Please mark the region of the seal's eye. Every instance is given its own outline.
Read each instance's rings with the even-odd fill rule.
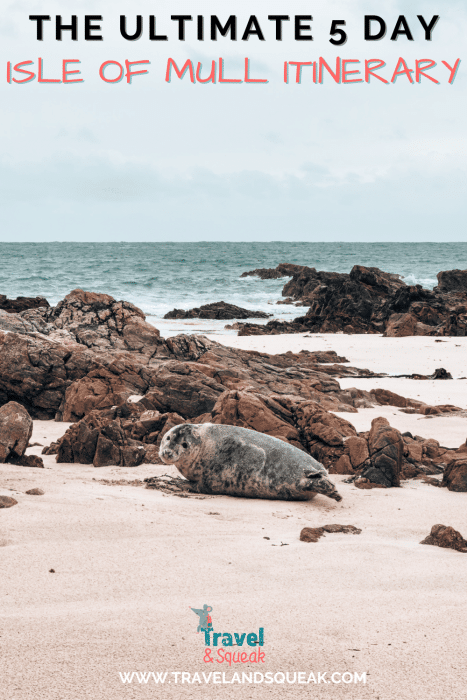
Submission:
[[[188,446],[189,445],[185,442],[184,443],[183,441],[182,446],[185,450]]]

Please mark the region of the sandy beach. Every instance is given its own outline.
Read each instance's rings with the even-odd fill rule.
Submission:
[[[45,470],[2,464],[2,494],[15,497],[19,505],[0,513],[1,601],[2,698],[62,700],[95,699],[225,697],[265,698],[300,697],[306,693],[315,697],[387,700],[461,698],[465,693],[465,645],[467,556],[453,550],[419,545],[435,523],[450,525],[467,536],[467,496],[413,480],[393,489],[360,490],[340,476],[332,476],[344,498],[340,504],[319,495],[310,503],[239,499],[222,496],[191,496],[183,498],[129,484],[157,474],[177,474],[175,467],[145,464],[135,468],[56,464],[54,456],[44,456]],[[347,357],[351,365],[389,374],[430,373],[443,366],[454,376],[448,381],[420,381],[393,378],[339,380],[342,387],[383,388],[432,404],[449,403],[467,409],[465,387],[467,338],[383,338],[373,335],[350,336],[340,334],[311,336],[293,335],[243,337],[211,336],[222,344],[271,353],[328,349]],[[188,607],[212,606],[214,631],[248,633],[264,628],[264,663],[245,663],[243,667],[204,662],[204,636],[196,634],[197,617]],[[466,415],[430,418],[402,413],[395,407],[378,407],[340,415],[364,431],[375,416],[384,414],[396,428],[439,440],[442,445],[457,447],[467,438]],[[35,420],[30,454],[36,454],[66,431],[68,424]],[[338,523],[360,527],[362,534],[327,534],[316,543],[299,542],[300,529]],[[165,684],[122,682],[119,672],[168,672]],[[235,671],[279,674],[273,683],[229,683]],[[281,683],[282,673],[326,674],[327,683]],[[366,682],[332,684],[331,673],[366,674]],[[194,674],[221,672],[221,683],[198,683]],[[45,491],[43,497],[24,494],[34,486]],[[190,673],[184,680],[172,672]]]

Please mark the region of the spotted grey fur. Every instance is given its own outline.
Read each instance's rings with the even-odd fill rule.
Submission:
[[[209,424],[184,424],[176,426],[166,433],[161,443],[159,455],[164,463],[175,465],[185,478],[197,484],[197,492],[207,494],[222,494],[242,497],[287,500],[311,500],[318,492],[338,501],[342,500],[334,485],[328,478],[328,471],[308,454],[277,438],[236,426]]]

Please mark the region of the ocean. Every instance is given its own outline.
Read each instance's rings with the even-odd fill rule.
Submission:
[[[252,242],[136,243],[0,243],[0,292],[11,298],[19,296],[44,296],[53,306],[74,288],[110,294],[118,300],[128,300],[142,309],[150,323],[156,326],[164,337],[182,333],[236,333],[223,328],[230,321],[164,320],[163,315],[174,308],[186,309],[221,300],[246,308],[265,311],[281,319],[291,319],[303,313],[303,309],[288,305],[276,305],[287,279],[261,280],[256,277],[239,278],[242,272],[258,268],[272,268],[283,262],[296,263],[327,271],[349,272],[355,264],[378,267],[384,271],[400,274],[408,284],[420,284],[429,289],[437,284],[436,274],[442,270],[467,268],[467,243],[315,243],[278,241],[267,243]]]

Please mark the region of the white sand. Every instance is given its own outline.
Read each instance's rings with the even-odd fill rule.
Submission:
[[[451,525],[467,536],[467,496],[412,481],[399,489],[362,491],[347,483],[338,485],[345,500],[338,504],[319,495],[312,503],[273,502],[222,497],[180,498],[136,487],[104,485],[93,479],[142,479],[151,475],[177,472],[165,466],[145,465],[134,469],[56,464],[53,457],[46,457],[44,470],[1,465],[0,494],[15,496],[19,505],[0,512],[1,602],[0,644],[2,655],[0,698],[11,700],[114,700],[140,698],[247,698],[316,697],[361,700],[455,700],[465,697],[465,654],[467,554],[418,544],[436,522]],[[307,672],[368,672],[366,685],[286,685],[175,684],[157,685],[122,685],[117,671],[225,671],[229,681],[234,671]],[[189,608],[210,604],[216,632],[252,632],[265,627],[265,664],[229,667],[203,663],[204,641],[196,632],[197,616]],[[351,524],[363,529],[360,535],[328,534],[314,545],[299,542],[300,528],[331,523]],[[279,351],[301,349],[299,336],[265,338],[221,338],[254,348],[260,342]],[[347,348],[345,353],[353,365],[358,352],[371,370],[383,364],[376,337],[363,336],[367,348]],[[33,441],[48,443],[66,429],[64,424],[37,421]],[[342,353],[357,337],[334,336],[328,347]],[[403,365],[410,364],[409,340],[432,343],[426,339],[399,339]],[[431,371],[430,358],[419,352],[419,366],[403,367],[401,371]],[[457,373],[453,349],[448,361],[434,363]],[[27,496],[25,490],[41,486],[45,496]],[[435,428],[443,418],[418,423]],[[364,421],[364,412],[343,417]]]

